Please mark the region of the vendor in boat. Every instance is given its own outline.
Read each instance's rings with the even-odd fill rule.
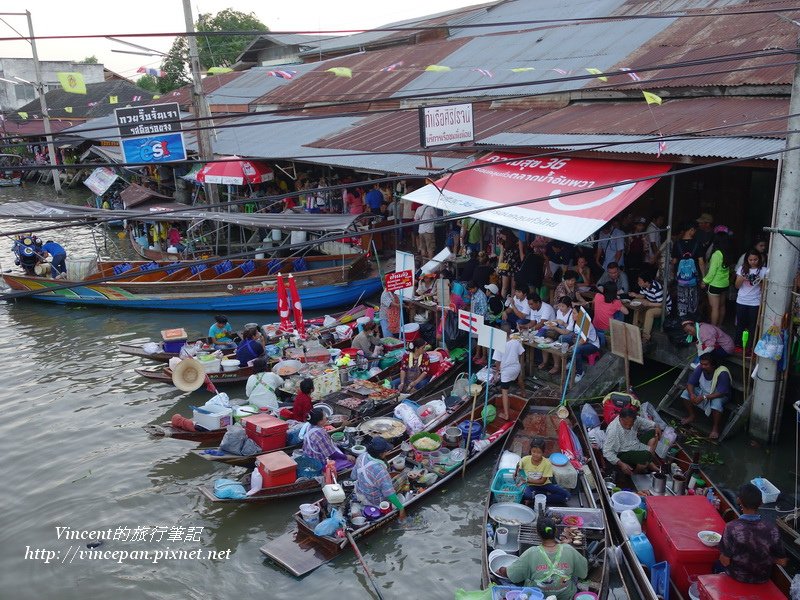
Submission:
[[[45,259],[48,254],[51,258],[51,276],[54,278],[66,278],[67,268],[66,264],[67,252],[60,244],[48,240],[42,245],[42,249]]]
[[[378,358],[380,354],[380,339],[377,334],[377,324],[373,321],[369,321],[363,325],[362,329],[352,340],[351,347],[360,351],[368,359]]]
[[[730,577],[742,583],[757,584],[769,581],[773,565],[785,566],[787,562],[786,553],[778,529],[774,523],[763,520],[757,511],[762,502],[762,494],[758,487],[751,483],[746,483],[738,490],[737,501],[741,511],[739,518],[727,523],[719,546],[720,554],[719,561]]]
[[[388,468],[385,462],[385,457],[392,448],[388,441],[379,436],[374,438],[367,444],[366,451],[359,455],[353,468],[352,477],[356,480],[354,489],[356,497],[360,502],[366,505],[377,506],[383,501],[388,501],[399,510],[399,519],[405,519],[405,510],[394,488]]]
[[[275,391],[284,384],[284,380],[276,374],[267,371],[267,361],[263,358],[258,358],[253,361],[253,374],[250,375],[246,383],[246,392],[248,403],[252,404],[261,408],[267,408],[272,410],[277,413],[279,409],[279,405]]]
[[[243,338],[236,350],[236,358],[240,361],[240,366],[244,367],[251,361],[257,358],[264,356],[264,346],[258,340],[259,336],[257,328],[248,328],[243,333]]]
[[[233,331],[232,327],[229,323],[227,317],[223,315],[217,315],[214,322],[209,329],[208,336],[216,349],[235,349],[237,346],[233,339]]]
[[[305,378],[300,382],[299,391],[296,395],[289,413],[287,417],[299,422],[304,423],[309,420],[309,416],[313,408],[311,395],[314,390],[314,383],[312,378]]]
[[[325,412],[320,408],[315,408],[310,411],[309,420],[310,426],[303,439],[303,455],[320,462],[320,471],[329,459],[336,463],[337,472],[352,467],[355,460],[353,456],[344,454],[333,442],[326,428],[329,423]]]
[[[684,426],[693,422],[696,417],[696,409],[703,411],[707,416],[711,416],[713,424],[709,439],[718,439],[720,426],[725,403],[729,400],[731,389],[731,374],[725,366],[721,366],[714,354],[709,352],[701,356],[699,363],[687,381],[686,388],[681,395],[688,414],[681,422]]]
[[[557,527],[551,516],[537,519],[537,531],[542,541],[540,545],[529,548],[515,561],[507,567],[500,567],[497,573],[515,583],[521,583],[526,587],[537,587],[547,596],[553,595],[559,600],[571,600],[577,593],[576,579],[585,579],[588,574],[588,560],[570,544],[560,543],[556,540]]]
[[[654,422],[638,416],[635,408],[631,406],[624,406],[619,414],[608,426],[606,432],[606,438],[603,448],[603,455],[610,464],[614,465],[623,473],[629,476],[635,472],[640,473],[658,470],[654,462],[654,451],[661,433],[660,429]]]
[[[175,247],[179,252],[183,252],[186,248],[182,241],[182,236],[178,228],[176,223],[172,223],[170,227],[167,232],[167,240],[170,246]]]
[[[398,391],[403,392],[410,390],[415,390],[423,387],[430,381],[429,372],[430,368],[425,353],[426,344],[425,340],[421,338],[417,338],[409,344],[410,351],[403,355],[400,375],[398,379],[393,382],[399,384]]]
[[[547,505],[565,505],[571,496],[570,492],[551,481],[554,475],[553,466],[549,459],[544,457],[545,447],[545,440],[540,437],[534,437],[531,442],[530,454],[522,458],[515,470],[515,478],[520,471],[528,484],[524,492],[524,499],[528,505],[532,505],[535,494],[543,494],[547,496]]]

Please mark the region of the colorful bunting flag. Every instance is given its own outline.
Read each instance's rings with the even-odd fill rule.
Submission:
[[[109,96],[109,103],[112,104],[117,104],[118,102],[118,96]]]
[[[451,68],[447,66],[441,65],[431,64],[433,65],[428,65],[425,69],[425,71],[434,72],[446,72],[451,71]]]
[[[216,75],[221,74],[228,73],[233,71],[233,69],[228,67],[212,67],[208,69],[207,74],[212,75]]]
[[[95,100],[95,102],[89,102],[88,105],[89,107],[93,107],[97,105],[98,104]]]
[[[655,94],[647,91],[641,91],[648,105],[652,104],[661,105],[662,103],[662,98]]]
[[[559,68],[551,68],[553,69],[548,69],[550,70],[565,76],[571,74],[571,71],[567,71]]]
[[[136,95],[137,96],[133,96],[132,99],[133,102],[137,102],[142,100],[142,96]]]
[[[667,148],[667,143],[663,141],[659,141],[658,146],[657,154],[657,158],[661,156],[661,154],[665,153],[665,152]]]
[[[172,96],[180,96],[180,92],[176,90],[172,92]]]
[[[152,99],[158,99],[162,96],[158,95],[153,95]]]
[[[293,70],[276,70],[267,72],[267,75],[278,78],[286,79],[288,80],[293,78],[297,71]]]
[[[609,81],[607,77],[602,75],[603,72],[598,69],[594,68],[586,68],[585,70],[591,74],[596,75],[598,79],[604,82],[605,82]]]
[[[634,81],[637,82],[641,81],[641,77],[630,69],[629,68],[621,67],[620,69],[621,71],[625,71],[630,78]]]
[[[485,69],[479,68],[473,68],[472,71],[477,72],[487,77],[492,78],[493,78],[493,73],[490,71]]]
[[[527,72],[536,70],[532,67],[520,67],[518,68],[512,68],[511,71],[515,73]]]
[[[142,66],[137,69],[137,73],[142,73],[150,76],[157,77],[161,78],[166,76],[166,74],[163,70],[150,67],[146,67]]]
[[[24,120],[28,119],[28,113],[23,111],[16,113]]]
[[[396,70],[404,65],[404,61],[399,61],[381,69],[381,72],[392,72]]]
[[[352,78],[352,70],[347,67],[333,67],[326,70],[326,72],[332,73],[337,77]]]
[[[57,72],[56,74],[63,90],[70,93],[86,94],[86,87],[82,74],[75,72]]]
[[[68,113],[72,113],[73,111],[73,107],[69,106],[68,106],[63,110]]]

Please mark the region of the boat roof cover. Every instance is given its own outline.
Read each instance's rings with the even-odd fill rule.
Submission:
[[[0,205],[0,219],[38,220],[49,221],[73,221],[114,220],[121,219],[151,221],[186,221],[209,220],[249,227],[277,229],[313,231],[344,231],[350,228],[361,215],[339,214],[277,213],[252,213],[220,212],[173,202],[167,202],[148,206],[139,210],[111,210],[37,201],[24,201],[4,204]]]
[[[456,214],[488,208],[474,215],[477,219],[575,244],[583,241],[643,194],[670,168],[669,164],[562,157],[535,157],[504,153],[491,153],[472,163],[466,168],[407,194],[402,198]]]
[[[132,183],[120,193],[120,197],[123,203],[124,209],[129,209],[154,199],[159,202],[172,202],[172,198],[161,194],[148,188],[135,183]]]

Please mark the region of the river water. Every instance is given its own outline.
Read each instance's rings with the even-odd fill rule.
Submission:
[[[268,598],[373,598],[370,585],[353,553],[346,553],[300,581],[267,562],[257,549],[270,538],[291,530],[290,516],[302,499],[248,506],[215,506],[202,498],[195,486],[242,473],[240,469],[216,465],[186,453],[193,444],[171,439],[153,440],[141,429],[144,424],[164,422],[174,413],[191,414],[190,406],[202,404],[209,395],[203,390],[187,395],[170,386],[145,382],[133,372],[142,359],[115,353],[115,343],[158,339],[160,330],[181,325],[194,336],[206,332],[212,315],[69,308],[28,301],[0,304],[2,374],[0,436],[3,484],[0,488],[0,560],[4,598],[31,599],[54,597],[64,600],[92,598],[247,598],[262,594]],[[358,543],[386,598],[452,598],[455,588],[479,589],[481,520],[494,454],[471,469],[465,480],[455,479],[444,492],[414,508],[406,521]],[[790,490],[786,464],[793,463],[793,440],[790,436],[778,449],[753,449],[743,435],[717,449],[726,463],[715,470],[731,487],[760,473]],[[87,549],[85,541],[57,537],[68,528],[76,531],[113,530],[120,539],[106,541],[97,550],[126,552],[148,550],[151,558],[91,560],[75,552]],[[63,243],[72,257],[93,255],[96,241],[106,251],[104,242],[85,227],[39,234]],[[49,187],[29,186],[25,190],[0,188],[0,203],[21,199],[53,200]],[[668,377],[641,390],[656,401],[672,380]],[[234,323],[273,321],[274,314],[235,314]],[[161,538],[131,541],[137,527],[161,532]],[[82,204],[87,194],[71,190],[65,201]],[[634,381],[651,377],[659,368],[634,371]],[[169,551],[202,551],[201,558],[163,554]],[[117,254],[119,241],[112,233],[107,252]],[[4,270],[12,267],[8,249],[0,258]],[[228,390],[232,397],[243,397],[243,387]],[[4,221],[3,232],[16,228]],[[163,558],[154,563],[157,550]],[[209,550],[219,555],[208,559]]]

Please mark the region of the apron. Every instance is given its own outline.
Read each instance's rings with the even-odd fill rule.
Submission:
[[[557,593],[567,589],[571,578],[562,570],[556,566],[560,560],[563,546],[559,545],[558,549],[552,560],[546,550],[541,546],[539,546],[539,551],[547,567],[547,571],[541,572],[537,571],[534,576],[533,580],[537,587],[541,587],[546,590],[548,594],[553,593]]]

